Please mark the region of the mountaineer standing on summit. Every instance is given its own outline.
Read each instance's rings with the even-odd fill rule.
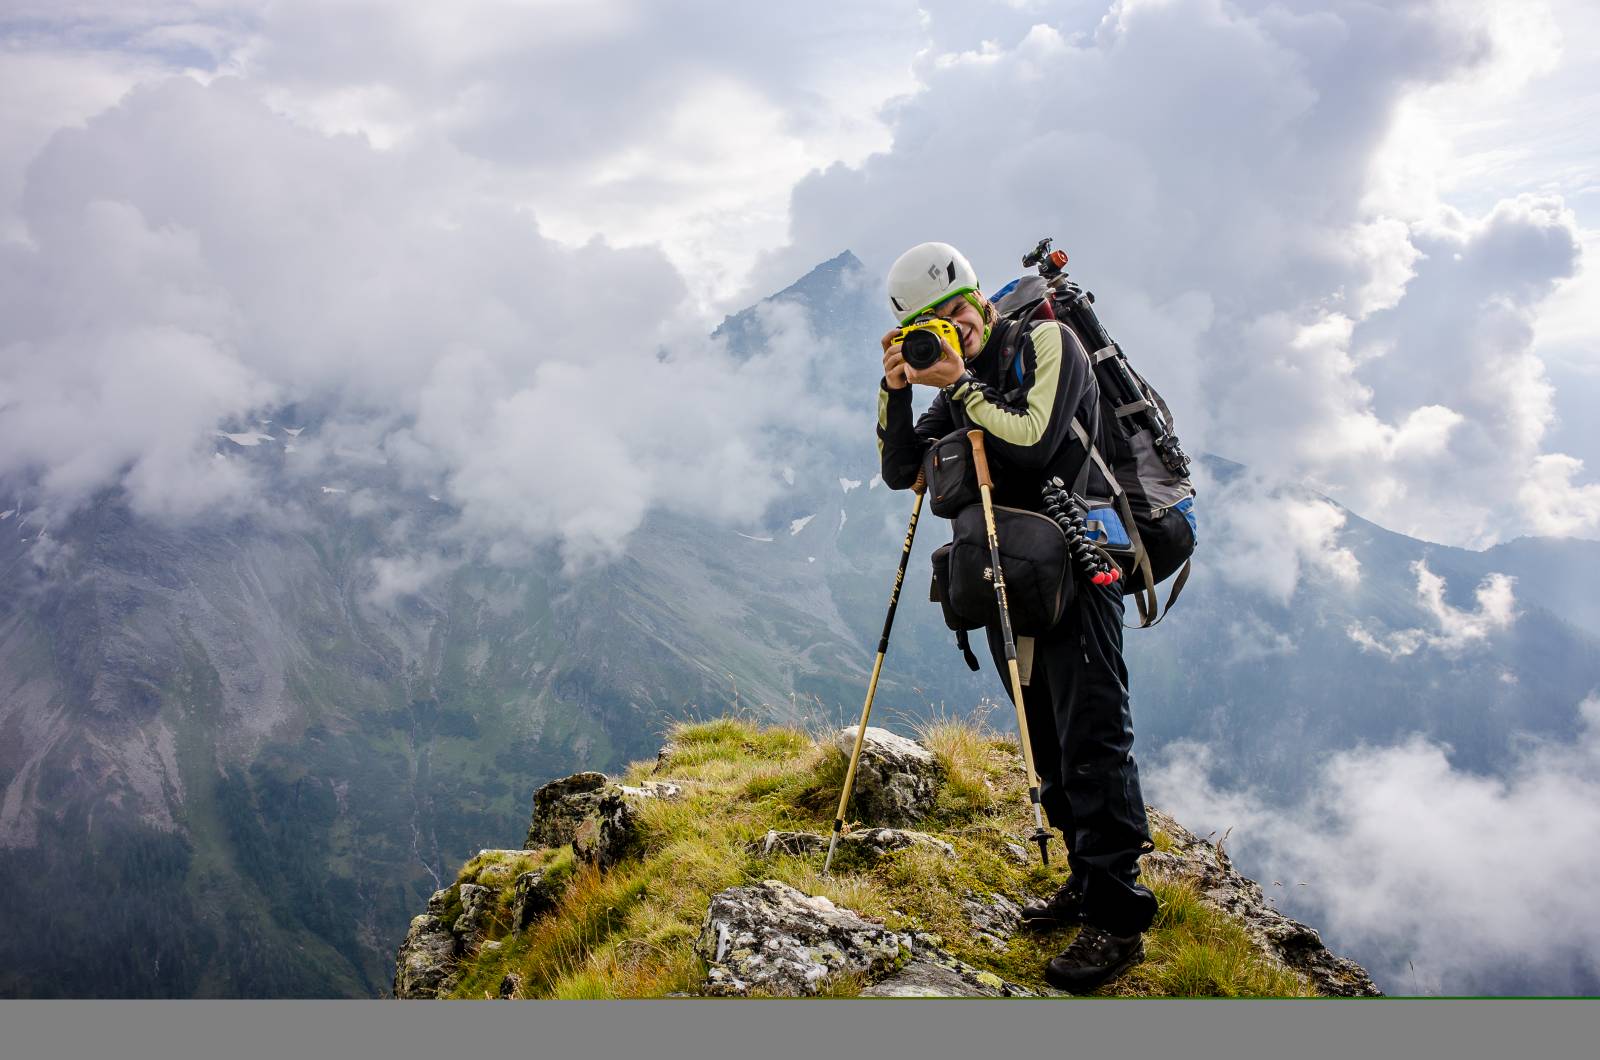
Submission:
[[[1071,329],[1052,319],[1005,328],[967,259],[949,244],[930,242],[911,248],[894,263],[887,278],[890,302],[899,325],[884,335],[878,423],[882,478],[892,489],[912,488],[931,444],[964,427],[982,429],[992,469],[995,505],[1041,511],[1041,489],[1052,476],[1074,483],[1089,456],[1073,429],[1073,421],[1098,425],[1099,388],[1088,355]],[[1054,627],[1034,638],[1030,674],[1022,691],[1029,739],[1040,783],[1039,798],[1050,824],[1063,832],[1072,875],[1051,899],[1024,907],[1024,923],[1035,930],[1077,925],[1082,929],[1063,953],[1049,961],[1044,975],[1051,984],[1074,993],[1089,992],[1144,958],[1142,935],[1157,913],[1157,900],[1139,881],[1138,859],[1151,845],[1135,759],[1126,667],[1122,655],[1123,605],[1121,587],[1077,578],[1075,599]],[[941,337],[938,360],[918,370],[906,361],[901,328],[931,316],[950,322],[960,340],[959,351]],[[930,408],[913,422],[912,383],[936,390]],[[986,631],[1001,679],[1008,672],[997,624]],[[1088,481],[1099,496],[1108,488],[1098,468],[1091,465]]]

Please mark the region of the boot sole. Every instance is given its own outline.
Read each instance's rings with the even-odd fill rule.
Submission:
[[[1094,990],[1116,979],[1146,958],[1145,950],[1142,944],[1117,964],[1109,968],[1098,978],[1085,979],[1075,982],[1069,982],[1057,974],[1051,965],[1046,965],[1044,976],[1046,982],[1052,986],[1072,994],[1084,994]]]

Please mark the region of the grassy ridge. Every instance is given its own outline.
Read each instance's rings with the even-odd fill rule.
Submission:
[[[697,990],[706,968],[693,949],[711,894],[727,887],[773,878],[884,922],[887,928],[933,932],[953,955],[1014,982],[1043,990],[1042,965],[1071,939],[1067,931],[1037,939],[1020,932],[1001,953],[974,937],[960,904],[963,891],[1004,893],[1016,900],[1051,893],[1067,877],[1060,850],[1048,869],[1032,859],[1026,868],[1007,858],[1002,844],[1032,828],[1015,743],[975,722],[945,718],[924,725],[917,734],[946,770],[936,810],[919,826],[954,845],[956,859],[916,846],[864,864],[842,846],[830,879],[820,877],[821,858],[752,855],[745,846],[774,828],[827,832],[847,760],[837,747],[796,728],[761,727],[741,718],[681,725],[672,732],[673,753],[660,774],[684,786],[681,798],[640,803],[642,853],[604,873],[573,863],[570,847],[520,853],[489,852],[465,864],[456,882],[493,886],[500,891],[487,939],[499,942],[464,960],[453,997],[494,997],[507,972],[522,977],[519,996],[546,998],[649,997]],[[1313,992],[1299,976],[1263,958],[1234,920],[1204,904],[1184,880],[1145,879],[1161,900],[1162,911],[1147,938],[1148,960],[1104,992],[1132,996],[1308,996]],[[509,934],[511,885],[519,873],[540,867],[572,876],[559,907],[521,934]],[[654,761],[633,763],[621,781],[635,785],[653,776]],[[834,995],[851,995],[860,983],[834,982]]]

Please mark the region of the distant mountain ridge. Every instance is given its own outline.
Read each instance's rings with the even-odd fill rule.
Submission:
[[[743,357],[764,348],[769,322],[797,317],[811,332],[804,368],[822,400],[842,401],[862,416],[859,440],[796,439],[784,495],[757,526],[725,527],[654,512],[615,564],[569,579],[552,549],[513,569],[469,560],[419,591],[375,601],[373,560],[390,552],[391,513],[407,514],[416,545],[447,552],[448,505],[406,487],[376,460],[322,484],[284,474],[285,450],[320,429],[314,413],[275,414],[252,445],[219,437],[218,449],[263,471],[281,514],[270,520],[164,528],[134,517],[113,494],[51,531],[48,551],[24,499],[0,524],[0,884],[30,916],[0,939],[0,996],[373,996],[389,988],[392,955],[411,915],[470,852],[517,831],[537,785],[581,768],[607,770],[652,753],[673,720],[740,712],[802,726],[852,719],[859,707],[911,498],[877,482],[872,426],[883,310],[846,252],[752,310],[731,316],[716,333]],[[1127,636],[1141,757],[1177,739],[1205,740],[1224,779],[1242,779],[1287,798],[1330,750],[1420,733],[1450,743],[1461,764],[1492,773],[1521,734],[1571,735],[1574,704],[1600,684],[1600,614],[1581,574],[1597,569],[1600,543],[1522,539],[1479,554],[1414,541],[1348,514],[1337,540],[1362,566],[1354,587],[1308,575],[1286,606],[1226,580],[1208,558],[1208,508],[1225,498],[1203,495],[1197,573],[1169,621]],[[926,595],[928,554],[948,531],[929,517],[920,531],[876,710],[885,720],[964,712],[1003,693],[992,672],[968,673]],[[1388,658],[1351,637],[1353,623],[1378,635],[1436,628],[1410,566],[1420,559],[1446,581],[1445,600],[1470,610],[1476,585],[1491,572],[1515,576],[1517,618],[1481,639]],[[93,902],[58,902],[64,889],[92,893]]]

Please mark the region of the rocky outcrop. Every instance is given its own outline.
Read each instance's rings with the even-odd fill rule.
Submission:
[[[852,849],[871,860],[913,846],[921,846],[949,857],[955,857],[954,846],[925,832],[887,828],[867,828],[841,833],[838,850]],[[828,838],[818,833],[776,830],[769,830],[763,838],[751,842],[747,847],[750,852],[764,856],[781,853],[799,856],[827,850]]]
[[[574,853],[580,861],[594,865],[603,870],[611,867],[634,850],[638,843],[637,814],[627,797],[614,786],[604,790],[593,811],[576,828],[571,840]]]
[[[901,827],[916,823],[932,809],[942,780],[942,770],[933,754],[916,742],[877,727],[867,727],[851,802],[851,816],[878,826]],[[852,751],[858,730],[851,726],[838,731],[834,739],[847,756]]]
[[[535,792],[530,826],[524,849],[559,846],[570,842],[583,822],[597,811],[608,783],[606,775],[598,772],[583,772],[544,784]]]
[[[881,996],[1024,996],[1028,990],[953,958],[941,949],[935,936],[895,932],[823,897],[807,895],[780,881],[768,880],[760,884],[726,889],[713,896],[695,948],[710,966],[702,992],[719,996],[815,996],[845,976],[859,977]]]
[[[1331,996],[1382,996],[1366,971],[1359,965],[1328,950],[1316,930],[1273,909],[1258,883],[1238,874],[1223,849],[1193,835],[1165,813],[1150,809],[1151,823],[1171,840],[1171,850],[1157,850],[1142,857],[1142,872],[1187,879],[1195,885],[1205,901],[1237,919],[1254,943],[1270,957],[1304,976],[1320,994]]]
[[[669,781],[649,780],[638,786],[612,784],[602,772],[583,772],[546,784],[535,792],[533,811],[525,849],[559,846],[570,842],[580,860],[606,869],[631,851],[636,832],[635,803],[651,799],[674,799],[682,796],[682,785]]]
[[[449,990],[455,962],[456,938],[440,918],[430,913],[414,917],[398,953],[393,988],[395,998],[410,999],[435,998]]]
[[[972,926],[974,937],[998,952],[1003,952],[1021,924],[1021,908],[1006,896],[991,893],[984,898],[967,890],[963,895],[961,904],[968,921]]]
[[[464,950],[476,939],[485,933],[494,902],[494,892],[489,887],[476,884],[462,883],[459,887],[459,899],[462,910],[451,929],[458,941],[458,948]]]
[[[949,955],[932,943],[919,943],[914,957],[902,968],[862,989],[860,997],[922,997],[1033,997],[1038,995],[1016,984],[1008,982],[991,972],[978,969]],[[915,936],[914,941],[925,937]]]
[[[682,795],[683,789],[680,784],[670,781],[646,780],[639,786],[617,785],[617,789],[625,796],[636,800],[649,798],[676,799]]]
[[[555,907],[567,880],[555,877],[543,870],[535,870],[519,875],[515,881],[511,906],[511,931],[516,932],[523,931]]]
[[[609,872],[625,860],[647,856],[640,831],[642,808],[652,800],[681,797],[684,786],[711,783],[703,777],[645,780],[637,786],[614,784],[601,773],[583,773],[540,787],[528,835],[539,851],[481,850],[453,886],[434,893],[426,913],[414,920],[398,955],[394,984],[397,998],[445,997],[458,989],[458,977],[492,968],[497,985],[482,996],[524,997],[523,969],[508,972],[505,946],[560,906],[575,864]],[[693,947],[707,967],[696,994],[720,996],[811,996],[839,992],[878,997],[1032,997],[1028,989],[954,956],[943,939],[926,931],[911,891],[897,894],[892,915],[898,928],[770,878],[758,884],[732,887],[711,896]],[[1322,995],[1370,996],[1378,993],[1364,969],[1328,951],[1315,931],[1273,909],[1259,885],[1237,873],[1221,848],[1199,839],[1164,814],[1151,810],[1162,848],[1144,856],[1144,873],[1188,881],[1204,900],[1240,924],[1262,956],[1300,974]],[[835,871],[870,887],[883,859],[924,857],[931,853],[951,880],[962,878],[955,860],[977,832],[991,833],[999,863],[1015,867],[965,876],[972,888],[959,891],[960,918],[941,902],[934,918],[940,932],[956,932],[962,956],[989,963],[985,950],[1006,954],[1020,926],[1020,906],[1031,858],[1010,833],[989,825],[963,830],[966,841],[900,826],[877,825],[841,832]],[[924,815],[931,807],[943,779],[931,753],[884,730],[868,730],[857,789],[873,813],[903,820]],[[784,855],[821,861],[828,834],[775,828],[744,844],[743,851],[756,860]],[[570,843],[572,858],[549,847]],[[672,763],[671,747],[662,749],[661,763]],[[854,730],[842,730],[838,740],[854,739]]]

